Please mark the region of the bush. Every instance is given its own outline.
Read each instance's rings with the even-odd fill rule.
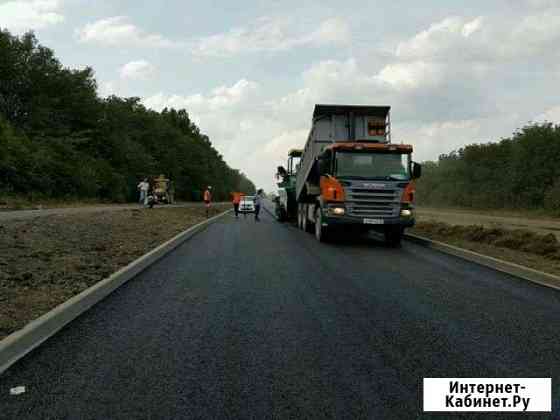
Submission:
[[[545,209],[549,210],[555,213],[560,214],[560,179],[557,179],[551,187],[546,191],[544,199],[544,205]]]

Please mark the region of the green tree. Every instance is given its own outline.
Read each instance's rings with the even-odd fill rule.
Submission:
[[[485,208],[539,209],[544,208],[556,209],[558,198],[558,179],[560,179],[560,126],[547,122],[530,124],[515,132],[512,136],[496,143],[472,144],[449,154],[440,156],[437,162],[425,162],[424,167],[424,174],[417,184],[419,204],[430,206],[455,206]]]
[[[14,194],[47,197],[93,197],[118,201],[135,199],[138,179],[163,174],[175,181],[177,199],[200,199],[200,192],[207,185],[213,185],[216,200],[227,199],[232,190],[254,192],[254,185],[240,172],[230,168],[209,140],[190,119],[186,110],[165,109],[160,113],[145,108],[139,98],[98,97],[96,83],[92,69],[76,70],[64,68],[51,50],[39,44],[32,32],[16,38],[7,31],[0,31],[0,192]]]

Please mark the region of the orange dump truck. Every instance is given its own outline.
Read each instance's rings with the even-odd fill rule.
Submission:
[[[319,241],[328,240],[334,230],[359,231],[375,230],[384,234],[387,244],[399,245],[405,228],[414,226],[414,179],[421,176],[421,165],[412,161],[412,145],[391,144],[390,125],[390,106],[315,105],[311,129],[306,143],[296,181],[296,193],[298,225],[301,229],[314,232]]]

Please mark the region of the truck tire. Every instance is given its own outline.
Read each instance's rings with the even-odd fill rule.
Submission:
[[[309,231],[308,230],[308,223],[306,211],[306,205],[303,205],[302,208],[302,216],[301,229],[305,232]]]
[[[313,232],[313,226],[310,222],[308,218],[308,205],[304,204],[302,208],[302,230],[306,232],[311,233]]]
[[[297,225],[298,229],[302,229],[302,204],[298,204],[297,213]]]
[[[286,219],[286,213],[283,208],[284,207],[278,206],[277,207],[275,211],[277,222],[284,222]]]
[[[404,229],[401,226],[395,225],[393,226],[387,226],[384,231],[385,241],[388,246],[393,247],[401,247],[402,238],[404,233]]]
[[[328,227],[322,225],[322,212],[319,206],[315,209],[315,236],[318,241],[323,243],[328,242],[329,238],[328,231]]]

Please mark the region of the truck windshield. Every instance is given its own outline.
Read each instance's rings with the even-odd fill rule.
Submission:
[[[361,152],[353,152],[341,151],[336,153],[335,168],[335,172],[336,176],[344,178],[402,180],[410,180],[409,165],[410,154],[383,153]]]

